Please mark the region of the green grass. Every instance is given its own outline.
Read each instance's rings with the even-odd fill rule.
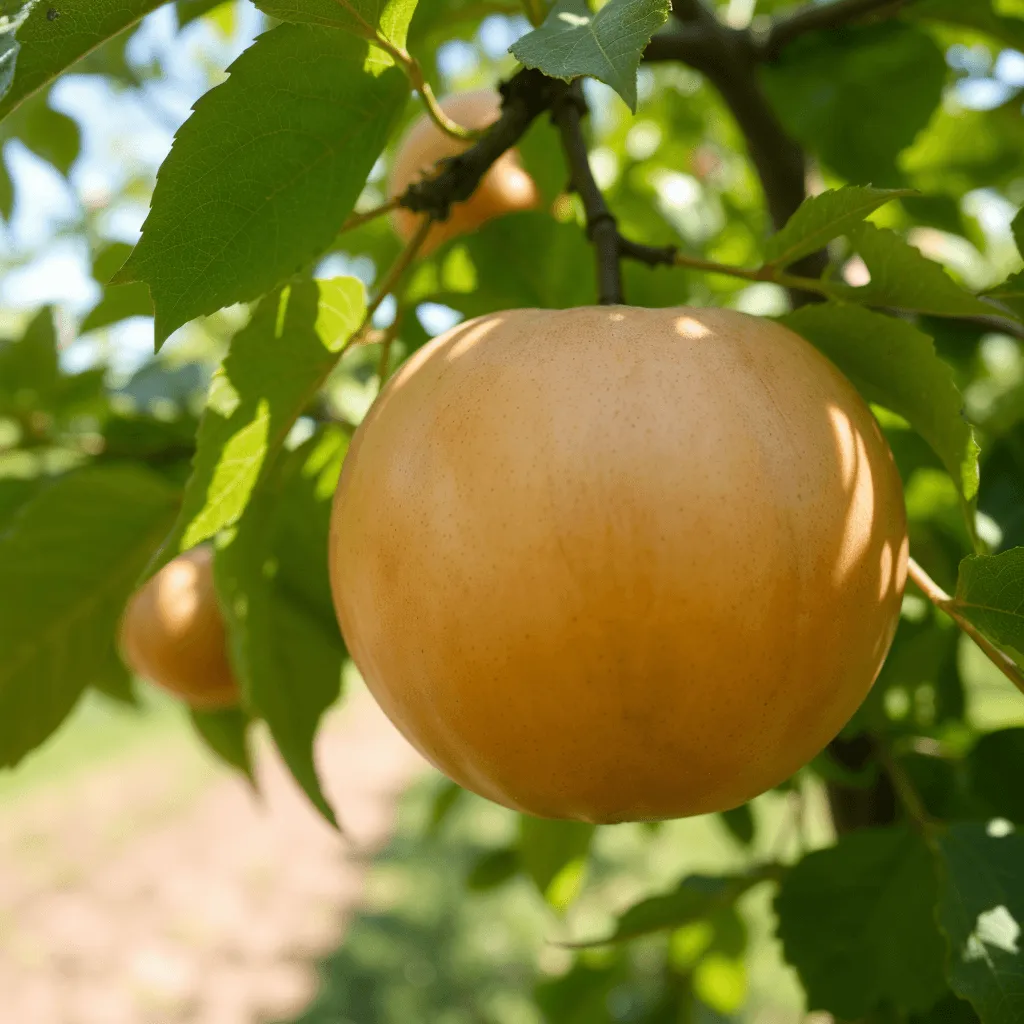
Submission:
[[[186,714],[179,703],[153,689],[145,688],[138,708],[132,708],[95,693],[88,693],[68,719],[50,739],[13,769],[0,772],[0,803],[24,797],[41,787],[59,786],[81,772],[104,763],[114,762],[144,748],[151,749],[193,741]]]

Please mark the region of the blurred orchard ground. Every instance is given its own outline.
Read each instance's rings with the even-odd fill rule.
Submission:
[[[350,678],[346,704],[332,713],[316,744],[324,785],[350,837],[341,840],[315,815],[264,742],[258,747],[262,799],[199,748],[180,708],[142,687],[137,708],[92,692],[53,739],[0,779],[0,1022],[6,1024],[244,1024],[297,1020],[313,1024],[569,1024],[646,1020],[666,960],[663,937],[575,954],[558,943],[608,934],[622,908],[695,872],[719,876],[760,856],[791,860],[833,840],[820,776],[803,775],[795,794],[771,793],[754,802],[752,820],[740,816],[599,829],[577,899],[582,866],[570,856],[541,896],[519,860],[517,816],[470,796],[458,797],[411,753]],[[2,124],[0,337],[18,338],[45,306],[54,310],[63,373],[102,370],[108,388],[164,425],[159,448],[178,430],[188,453],[208,379],[247,314],[238,306],[188,324],[153,358],[153,325],[144,289],[103,287],[139,236],[158,167],[190,108],[261,29],[265,18],[246,2],[183,1],[157,10],[123,38],[102,48]],[[902,173],[930,194],[888,222],[975,291],[995,285],[1020,265],[1009,226],[1024,198],[1024,133],[1020,113],[1024,55],[987,37],[947,27],[930,29],[943,54],[934,99],[899,155]],[[669,236],[721,261],[748,263],[760,244],[763,201],[733,125],[700,77],[684,68],[641,68],[637,119],[605,88],[589,81],[595,174],[626,227],[657,242]],[[880,720],[926,752],[947,741],[961,758],[979,734],[1024,724],[1024,701],[969,642],[951,641],[966,706],[943,719],[938,681],[950,632],[912,595],[892,662],[879,685]],[[940,353],[953,364],[969,416],[985,432],[982,527],[994,549],[1024,542],[1024,505],[1021,501],[1024,360],[1019,339],[932,323]],[[761,887],[739,901],[751,944],[745,958],[734,955],[743,938],[706,959],[699,924],[672,936],[674,962],[695,972],[699,1020],[792,1024],[803,1019],[804,995],[775,938],[770,894]],[[964,544],[955,488],[900,425],[887,424],[907,466],[912,542],[950,589]],[[441,93],[492,84],[514,67],[507,46],[529,28],[524,18],[485,6],[448,40],[423,46]],[[81,450],[32,441],[30,423],[0,428],[0,477],[20,481],[75,465],[94,437],[77,437]],[[775,285],[682,275],[672,278],[679,298],[771,315],[785,310],[785,292]],[[379,220],[320,264],[318,277],[350,273],[371,284],[399,246]],[[336,412],[357,423],[377,393],[377,352],[356,353],[332,386]],[[427,266],[415,317],[407,318],[408,348],[458,320]],[[832,64],[818,69],[814,84],[775,77],[775,99],[800,90],[802,110],[830,96]],[[632,265],[627,274],[633,302],[658,304],[671,288]],[[739,27],[782,3],[734,0],[717,6],[726,23]],[[512,280],[512,296],[562,286],[573,302],[593,301],[552,273],[552,281]],[[843,125],[852,152],[872,138],[871,108],[863,124]],[[902,82],[910,95],[935,69],[923,62]],[[829,185],[844,152],[839,144],[825,156]],[[815,140],[828,134],[820,123],[793,124]],[[472,314],[472,295],[451,295],[461,312]],[[859,260],[845,267],[850,284],[862,283]],[[383,161],[371,175],[371,200],[384,175]],[[858,179],[855,158],[838,171]],[[497,231],[488,244],[505,254]]]

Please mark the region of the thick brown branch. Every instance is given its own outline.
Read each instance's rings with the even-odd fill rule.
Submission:
[[[757,60],[768,61],[776,60],[783,50],[801,36],[816,31],[835,29],[871,16],[892,16],[914,0],[835,0],[828,4],[808,3],[787,14],[780,15],[773,20],[769,28],[755,45]]]
[[[806,197],[805,159],[801,148],[787,133],[763,91],[757,75],[755,50],[750,33],[725,27],[700,0],[676,0],[676,16],[684,20],[682,25],[654,38],[645,53],[645,61],[679,60],[703,74],[720,93],[745,137],[749,154],[761,182],[772,223],[777,231],[787,222]],[[810,255],[793,267],[793,273],[805,277],[819,277],[827,262],[827,255],[823,252]],[[803,293],[790,292],[795,305],[809,298]]]
[[[565,83],[548,78],[535,70],[523,69],[500,87],[503,99],[501,116],[474,144],[458,155],[440,162],[438,173],[431,178],[412,184],[398,200],[400,205],[415,212],[426,213],[434,220],[447,220],[452,204],[469,199],[488,170],[504,152],[516,144],[539,114],[553,107],[556,98],[569,89]]]
[[[623,296],[619,255],[619,237],[616,222],[593,175],[581,123],[582,116],[587,110],[579,82],[575,82],[553,106],[553,118],[560,131],[571,175],[571,186],[581,198],[586,215],[588,236],[594,244],[597,266],[598,288],[598,300],[601,305],[622,304]]]

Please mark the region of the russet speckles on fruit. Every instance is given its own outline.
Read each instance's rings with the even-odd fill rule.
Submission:
[[[498,802],[536,815],[606,822],[677,817],[731,808],[783,781],[822,749],[860,705],[877,675],[896,628],[906,573],[907,537],[901,485],[890,451],[870,411],[848,381],[811,345],[780,324],[726,310],[613,307],[498,312],[463,324],[423,348],[393,377],[355,435],[336,493],[329,565],[336,607],[351,654],[381,706],[411,741],[454,781]]]
[[[472,232],[487,221],[509,213],[533,209],[539,205],[539,194],[533,180],[521,166],[515,149],[501,156],[486,173],[470,199],[453,205],[448,219],[432,227],[420,252],[425,255],[456,236]],[[413,125],[398,146],[389,181],[389,196],[401,195],[409,185],[434,171],[438,161],[463,151],[469,144],[446,134],[424,113]],[[501,96],[492,90],[481,90],[452,95],[441,101],[440,106],[449,117],[466,128],[483,130],[499,118],[501,109]],[[415,232],[420,216],[402,207],[392,213],[392,225],[403,240],[409,240]]]
[[[137,674],[179,697],[196,709],[210,709],[234,706],[239,702],[239,690],[228,660],[224,620],[217,602],[213,576],[213,552],[207,547],[199,547],[182,554],[166,565],[141,587],[128,602],[121,624],[120,645],[125,662]]]

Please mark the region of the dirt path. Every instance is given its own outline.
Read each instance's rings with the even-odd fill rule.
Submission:
[[[425,766],[365,694],[357,694],[321,733],[318,756],[325,785],[351,841],[341,839],[313,813],[274,755],[264,749],[259,760],[261,801],[240,781],[217,772],[185,743],[172,754],[139,755],[93,770],[74,782],[0,809],[0,1024],[259,1024],[295,1015],[309,1002],[317,985],[312,961],[336,945],[360,896],[366,853],[385,843],[393,824],[397,796]]]

